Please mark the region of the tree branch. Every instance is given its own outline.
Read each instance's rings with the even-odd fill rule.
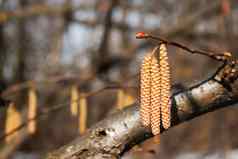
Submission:
[[[88,8],[85,6],[74,6],[68,5],[56,6],[52,6],[37,4],[33,4],[35,5],[27,6],[25,7],[20,9],[16,9],[13,11],[0,11],[0,24],[6,23],[7,22],[11,20],[17,20],[36,16],[41,15],[60,15],[67,12],[74,11],[81,9]]]
[[[221,53],[216,53],[209,51],[211,52],[200,50],[192,49],[180,43],[175,42],[173,41],[169,41],[163,38],[156,36],[151,35],[143,32],[139,32],[136,34],[136,38],[139,39],[152,39],[158,41],[160,43],[162,43],[174,46],[184,50],[192,54],[198,54],[209,57],[210,58],[219,61],[225,62],[229,60],[230,58],[232,61],[231,57],[232,57],[231,53],[227,52]]]
[[[152,137],[151,131],[147,128],[143,127],[140,121],[138,104],[135,104],[106,118],[88,130],[86,134],[81,137],[79,137],[69,144],[48,155],[45,159],[65,159],[98,158],[96,159],[105,158],[117,158],[123,155],[123,153],[129,150],[132,146]],[[232,105],[238,101],[238,85],[236,73],[227,75],[226,73],[234,69],[234,66],[228,64],[219,68],[213,76],[202,82],[184,91],[179,92],[172,94],[172,126],[174,126],[206,113],[225,107]]]

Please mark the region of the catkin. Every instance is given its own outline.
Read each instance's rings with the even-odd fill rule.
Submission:
[[[71,89],[71,100],[70,107],[71,115],[73,116],[77,116],[78,110],[79,97],[79,93],[78,90],[77,85],[73,85]]]
[[[117,108],[119,109],[123,109],[124,105],[125,91],[123,89],[119,89],[117,93]]]
[[[166,46],[165,44],[161,44],[160,47],[156,47],[150,54],[146,55],[143,61],[141,71],[141,88],[140,99],[141,105],[140,114],[142,122],[144,126],[151,126],[152,132],[154,135],[158,135],[160,133],[161,123],[164,128],[167,129],[169,128],[171,124],[170,119],[171,121],[170,104],[170,92],[171,88],[170,81],[170,71]]]
[[[87,104],[87,99],[84,93],[81,93],[81,96],[85,96],[80,98],[79,99],[79,133],[82,134],[86,131],[87,127],[87,114],[88,110],[86,109],[88,109]]]
[[[16,108],[16,107],[14,103],[10,103],[10,104],[7,109],[6,116],[5,131],[4,129],[5,133],[5,134],[9,134],[10,133],[20,126],[22,123],[21,115]],[[19,136],[19,131],[14,132],[12,135],[7,135],[5,139],[6,143],[10,143],[13,140],[18,138]]]
[[[167,129],[170,127],[170,93],[171,89],[170,80],[170,70],[169,66],[168,57],[166,46],[165,44],[161,44],[160,47],[160,53],[159,60],[160,70],[161,76],[160,74],[161,80],[161,100],[160,98],[161,103],[161,107],[162,123],[164,128]]]
[[[150,121],[151,103],[151,83],[151,64],[152,56],[151,54],[147,54],[144,58],[141,69],[140,78],[141,83],[140,92],[140,107],[141,105],[140,111],[140,115],[142,123],[144,126],[148,126],[150,125]]]
[[[123,89],[119,89],[117,92],[117,107],[118,109],[122,109],[134,103],[135,99],[131,92],[128,91],[130,90]]]
[[[151,124],[152,132],[154,135],[158,135],[160,132],[160,119],[161,121],[160,106],[161,86],[160,69],[159,62],[159,58],[156,56],[158,55],[156,51],[160,48],[154,48],[156,49],[154,53],[153,54],[151,68],[151,104],[152,111],[151,118]]]
[[[28,99],[29,97],[29,101],[28,105],[29,103],[28,114],[28,120],[33,120],[29,122],[28,125],[28,131],[30,134],[34,134],[36,130],[36,121],[32,119],[34,119],[36,117],[37,113],[37,96],[36,91],[34,87],[31,87],[29,90]]]

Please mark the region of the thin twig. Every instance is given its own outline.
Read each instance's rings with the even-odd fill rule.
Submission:
[[[136,34],[136,38],[139,39],[150,39],[158,41],[161,43],[163,43],[177,47],[182,49],[192,54],[198,54],[206,56],[211,58],[217,61],[226,62],[231,59],[232,55],[231,53],[227,52],[221,53],[217,53],[209,51],[205,51],[201,50],[192,49],[188,47],[183,44],[172,41],[170,41],[166,39],[156,36],[147,33],[141,32],[140,32]]]

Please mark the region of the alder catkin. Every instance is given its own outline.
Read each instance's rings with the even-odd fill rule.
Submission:
[[[142,123],[144,126],[148,126],[150,125],[150,121],[151,103],[151,70],[152,54],[147,54],[144,58],[142,64],[140,76],[140,115]]]
[[[34,120],[31,119],[34,119],[36,117],[37,113],[37,96],[36,89],[33,87],[32,86],[29,90],[29,94],[28,95],[29,101],[28,105],[29,103],[28,112],[28,120],[31,120],[32,120],[32,121],[29,122],[28,125],[28,131],[30,134],[34,134],[36,131],[36,120]]]
[[[22,124],[22,120],[20,112],[18,112],[14,103],[10,103],[7,109],[6,114],[5,127],[5,131],[4,129],[5,134],[7,134],[11,133],[16,129]],[[20,137],[19,136],[20,132],[18,131],[16,131],[16,132],[10,135],[7,135],[5,139],[6,144],[10,143],[12,140],[15,140]]]
[[[117,92],[117,104],[116,104],[118,109],[123,109],[124,105],[125,95],[125,91],[123,89],[119,89]]]
[[[152,132],[154,135],[158,135],[160,132],[160,125],[161,117],[160,106],[161,100],[160,102],[161,90],[161,82],[160,71],[159,60],[157,52],[159,49],[157,46],[153,52],[151,67],[151,106],[152,110],[151,115],[151,124]]]
[[[76,115],[77,117],[78,111],[79,96],[79,94],[78,90],[77,85],[74,84],[71,89],[71,96],[70,109],[71,115],[75,117]]]
[[[161,131],[161,123],[165,130],[169,128],[171,124],[170,99],[171,84],[170,83],[170,71],[166,46],[165,44],[161,44],[160,47],[156,47],[150,54],[146,55],[143,61],[141,71],[141,90],[140,97],[141,103],[140,114],[142,122],[144,126],[151,126],[152,132],[155,135],[159,135]]]
[[[160,64],[161,82],[161,100],[160,98],[161,103],[161,107],[162,123],[164,128],[167,129],[170,127],[170,119],[171,121],[170,112],[170,93],[171,89],[170,78],[170,70],[169,66],[167,49],[165,44],[161,44],[160,47]]]
[[[87,99],[84,93],[80,93],[82,94],[80,95],[84,97],[79,98],[79,109],[78,107],[79,113],[79,133],[81,134],[85,133],[85,132],[87,128],[87,118],[88,110],[87,103]]]

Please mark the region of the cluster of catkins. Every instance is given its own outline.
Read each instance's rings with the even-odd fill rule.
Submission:
[[[170,70],[168,60],[167,49],[165,44],[161,44],[160,46],[155,48],[151,53],[147,54],[144,58],[141,69],[141,76],[140,99],[140,103],[141,107],[140,110],[140,114],[143,125],[147,127],[151,127],[153,135],[157,135],[160,134],[162,125],[164,129],[168,129],[171,124],[171,114],[170,109],[171,105],[170,98],[170,92],[171,88],[170,79]]]

